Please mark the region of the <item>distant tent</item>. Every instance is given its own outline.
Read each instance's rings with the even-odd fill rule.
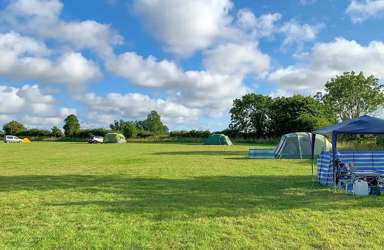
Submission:
[[[125,136],[119,133],[109,133],[105,135],[104,139],[104,143],[125,143],[126,141],[125,137],[123,137]]]
[[[23,140],[23,144],[30,144],[31,142],[29,138],[24,138]]]
[[[292,133],[286,134],[282,136],[279,144],[275,150],[275,158],[298,159],[308,158],[309,160],[312,156],[312,134],[303,132]],[[316,139],[315,148],[315,156],[318,156],[322,151],[326,151],[331,150],[332,146],[325,136],[317,135]]]
[[[228,136],[227,136],[223,134],[213,134],[209,136],[205,142],[206,145],[232,145],[232,143]]]

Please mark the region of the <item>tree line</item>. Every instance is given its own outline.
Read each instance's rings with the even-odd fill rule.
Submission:
[[[110,132],[118,132],[123,134],[126,138],[154,136],[168,133],[168,127],[164,125],[159,114],[155,111],[151,111],[145,120],[141,121],[125,121],[121,120],[112,122],[109,129],[102,128],[88,129],[81,129],[80,123],[77,116],[73,114],[70,115],[65,118],[64,123],[63,130],[55,126],[50,130],[33,128],[29,129],[25,127],[25,125],[17,121],[10,121],[3,126],[3,133],[9,135],[13,135],[25,137],[34,137],[73,138],[87,138],[91,136],[104,136]]]
[[[363,73],[357,74],[353,71],[334,77],[325,84],[324,92],[319,92],[314,96],[309,96],[295,95],[291,97],[281,97],[273,98],[269,96],[259,95],[252,93],[246,95],[241,98],[234,100],[233,105],[230,111],[231,121],[228,129],[224,132],[233,137],[277,137],[286,133],[302,131],[312,131],[318,128],[323,127],[336,122],[356,118],[362,115],[373,111],[384,104],[384,88],[374,76],[365,77]]]

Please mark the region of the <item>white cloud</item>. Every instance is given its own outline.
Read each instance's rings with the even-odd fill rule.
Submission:
[[[138,93],[129,93],[125,94],[117,93],[109,93],[104,98],[93,93],[88,93],[80,99],[83,102],[89,107],[90,113],[88,119],[102,126],[106,126],[116,119],[135,120],[144,119],[149,112],[153,110],[158,111],[164,121],[168,124],[174,125],[175,124],[195,121],[199,113],[197,109],[192,109],[180,104],[175,103],[167,100],[159,99],[151,99],[149,96]]]
[[[217,35],[221,33],[223,29],[231,20],[228,12],[232,5],[231,0],[186,0],[182,1],[178,0],[136,0],[134,4],[135,11],[142,19],[148,30],[159,40],[165,44],[167,50],[180,55],[189,55],[199,49],[203,49],[209,47],[212,43]]]
[[[351,17],[351,18],[354,23],[358,23],[363,21],[369,18],[370,17],[378,16],[380,14],[384,13],[384,0],[351,0],[351,1],[346,11]]]
[[[128,52],[109,59],[107,64],[109,69],[114,73],[123,77],[133,82],[134,84],[145,87],[150,87],[155,88],[164,87],[171,84],[181,78],[183,74],[176,64],[170,61],[165,60],[159,61],[153,56],[149,56],[148,58],[144,58],[134,52]]]
[[[304,54],[300,57],[298,64],[278,69],[270,74],[269,79],[278,84],[279,88],[304,91],[316,91],[321,90],[326,82],[331,78],[341,74],[346,71],[364,72],[367,76],[372,74],[381,79],[384,79],[384,69],[382,66],[384,62],[384,43],[379,41],[372,41],[366,46],[361,45],[355,41],[350,41],[343,38],[337,38],[335,41],[327,43],[317,43],[308,54]]]
[[[239,28],[245,32],[251,33],[252,36],[256,38],[267,37],[271,35],[277,31],[276,24],[281,18],[281,14],[277,13],[270,13],[266,14],[256,17],[252,11],[248,9],[240,9],[237,14],[236,23]]]
[[[0,85],[0,114],[4,115],[7,114],[12,114],[18,112],[24,105],[25,101],[18,94],[17,96],[18,89],[9,87],[8,86]]]
[[[243,83],[243,78],[238,76],[217,74],[211,73],[208,71],[188,71],[184,73],[186,74],[185,84],[178,89],[179,96],[175,97],[175,99],[192,107],[203,109],[211,115],[219,115],[223,112],[228,110],[232,103],[233,99],[243,95],[247,90]],[[180,82],[181,85],[184,82]]]
[[[72,87],[77,87],[99,79],[101,74],[97,65],[91,61],[83,57],[80,53],[74,52],[66,52],[59,56],[55,59],[51,59],[51,51],[46,48],[45,44],[32,38],[26,37],[14,32],[0,33],[0,74],[11,79],[20,80],[38,80],[47,83],[61,83],[69,85]]]
[[[55,19],[60,13],[63,7],[62,3],[57,0],[16,0],[14,1],[10,1],[10,3],[6,10],[8,12],[22,16],[47,18],[48,19]]]
[[[108,63],[109,70],[131,81],[131,83],[138,86],[154,88],[161,88],[168,93],[173,101],[180,102],[192,108],[204,108],[208,110],[218,110],[223,111],[230,105],[234,97],[242,94],[245,90],[242,84],[242,75],[238,76],[227,74],[220,74],[208,71],[184,71],[173,62],[164,60],[160,61],[153,57],[144,58],[132,52],[118,56]]]
[[[20,88],[10,87],[6,85],[0,85],[0,120],[3,122],[7,122],[12,119],[18,120],[24,123],[28,126],[32,126],[43,127],[61,124],[64,118],[70,113],[76,113],[76,109],[65,108],[65,107],[58,109],[55,106],[55,100],[52,95],[44,94],[37,85],[25,85]]]
[[[204,56],[203,63],[207,70],[211,72],[222,74],[238,75],[243,76],[243,75],[252,74],[257,76],[265,73],[269,70],[270,62],[270,57],[264,54],[258,49],[257,44],[253,43],[245,44],[237,44],[229,43],[227,44],[222,44],[215,48],[208,50],[204,52]]]
[[[280,28],[280,32],[282,32],[285,36],[285,38],[282,45],[283,48],[288,46],[297,45],[300,49],[303,45],[304,42],[307,42],[315,40],[323,25],[314,25],[314,26],[307,24],[300,24],[295,20],[291,20],[287,22]]]
[[[240,41],[250,43],[254,43],[263,38],[269,38],[276,34],[281,34],[284,38],[282,44],[282,48],[286,48],[290,46],[296,46],[300,49],[303,47],[304,43],[314,41],[324,25],[320,24],[313,25],[307,24],[301,24],[293,19],[284,23],[280,23],[282,15],[278,13],[269,13],[256,17],[252,11],[248,9],[240,9],[237,13],[236,20],[233,25],[227,28],[227,32],[226,39],[232,41]]]
[[[6,27],[10,28],[19,32],[34,35],[44,39],[53,39],[62,43],[76,50],[83,49],[90,49],[100,55],[107,56],[113,53],[112,46],[122,44],[123,38],[108,25],[99,23],[93,20],[89,20],[74,22],[67,22],[60,19],[60,15],[64,5],[58,0],[16,0],[10,2],[4,11],[0,12],[0,22]]]

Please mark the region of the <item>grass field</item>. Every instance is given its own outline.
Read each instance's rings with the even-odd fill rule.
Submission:
[[[50,143],[46,142],[27,145],[12,145],[0,144],[0,249],[11,248],[83,249],[88,248],[143,249],[203,249],[300,248],[345,249],[368,248],[381,249],[384,243],[384,197],[355,198],[311,183],[309,161],[289,160],[249,160],[245,158],[248,146],[229,147],[174,144],[157,144],[91,145],[76,143]]]

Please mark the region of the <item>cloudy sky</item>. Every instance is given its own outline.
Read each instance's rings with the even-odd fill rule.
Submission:
[[[48,128],[54,125],[61,126],[64,118],[71,113],[78,114],[83,127],[107,127],[114,119],[135,120],[144,118],[149,111],[157,110],[171,129],[208,129],[215,130],[227,127],[229,118],[228,111],[234,98],[250,92],[274,96],[298,94],[311,94],[321,89],[328,79],[345,71],[353,70],[373,74],[380,79],[384,79],[384,0],[288,0],[280,1],[258,0],[107,0],[0,0],[0,125],[14,118],[32,127]]]

